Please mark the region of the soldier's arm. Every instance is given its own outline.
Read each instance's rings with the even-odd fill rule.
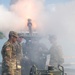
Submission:
[[[18,50],[17,49],[17,54],[20,60],[21,60],[23,56],[22,48],[23,47],[19,44],[17,48]]]
[[[12,46],[8,45],[5,47],[5,54],[4,58],[7,62],[11,61],[12,51]]]

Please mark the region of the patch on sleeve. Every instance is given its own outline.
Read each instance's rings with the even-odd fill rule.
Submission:
[[[9,47],[7,47],[6,50],[7,51],[11,50],[11,48]]]

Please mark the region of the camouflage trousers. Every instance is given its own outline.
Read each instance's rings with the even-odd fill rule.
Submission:
[[[2,75],[21,75],[21,69],[16,69],[18,70],[14,69],[15,70],[11,69],[10,72],[8,69],[5,71],[2,70]]]
[[[7,63],[3,62],[2,65],[2,75],[15,75],[16,69],[16,65],[13,63],[9,63],[11,62]]]
[[[9,72],[10,71],[5,71],[3,72],[2,70],[2,75],[21,75],[21,69],[17,70],[13,70]],[[11,73],[10,74],[10,72],[11,72]]]
[[[15,75],[16,70],[10,70],[12,71],[5,70],[7,71],[2,71],[2,75]]]
[[[15,72],[15,75],[21,75],[21,69],[17,69]]]

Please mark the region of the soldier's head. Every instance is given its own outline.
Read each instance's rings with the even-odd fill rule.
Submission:
[[[18,36],[17,40],[20,44],[21,43],[23,38],[19,33]]]
[[[56,41],[57,40],[55,35],[49,35],[49,39],[50,43],[55,43]]]
[[[9,34],[9,40],[10,40],[14,43],[17,41],[18,35],[15,31],[10,31]]]

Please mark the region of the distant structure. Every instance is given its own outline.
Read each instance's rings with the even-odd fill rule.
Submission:
[[[29,34],[33,35],[32,34],[32,24],[31,19],[28,19],[28,21],[27,25],[29,29]]]
[[[10,5],[14,4],[18,1],[20,0],[11,0],[10,3]]]

